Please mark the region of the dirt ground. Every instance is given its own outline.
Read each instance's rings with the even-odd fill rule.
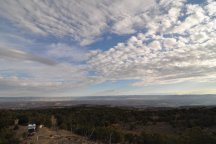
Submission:
[[[37,132],[32,136],[28,137],[26,137],[27,130],[27,126],[19,126],[19,128],[20,129],[16,130],[16,136],[20,139],[22,144],[100,144],[95,142],[94,142],[87,139],[87,138],[79,136],[70,132],[65,130],[61,130],[55,131],[45,127],[42,128],[38,128]]]

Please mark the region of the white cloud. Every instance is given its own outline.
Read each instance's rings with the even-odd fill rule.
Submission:
[[[206,6],[194,5],[188,4],[184,5],[180,2],[177,6],[175,2],[164,5],[164,2],[158,9],[163,8],[168,10],[160,15],[154,11],[152,13],[152,19],[150,23],[146,23],[149,29],[146,33],[141,33],[136,36],[131,37],[128,42],[119,44],[107,51],[101,52],[95,57],[90,60],[89,63],[98,73],[107,79],[116,80],[128,79],[141,80],[132,85],[139,86],[155,83],[172,83],[190,80],[204,81],[210,77],[215,76],[216,72],[216,40],[215,30],[216,26],[212,24],[215,23],[215,18],[208,15],[205,11]],[[163,24],[163,20],[172,25],[166,27],[161,32],[160,25]],[[176,19],[169,18],[170,12],[174,10],[173,7],[175,7],[176,15]],[[182,21],[177,21],[178,14],[186,19]],[[185,8],[187,9],[186,13],[179,10]]]
[[[0,58],[9,58],[22,60],[33,61],[48,65],[55,65],[56,63],[55,61],[48,59],[44,57],[39,56],[29,53],[19,50],[15,49],[13,49],[5,47],[0,47]]]
[[[151,42],[148,46],[151,50],[156,51],[161,50],[161,46],[160,42],[156,40],[156,41]]]
[[[209,16],[216,16],[216,11],[215,6],[216,8],[216,2],[213,0],[208,0],[209,4],[208,2],[208,5],[205,6],[205,10],[207,10]]]
[[[85,86],[99,83],[104,80],[98,76],[98,77],[93,76],[89,76],[87,69],[87,67],[80,65],[75,65],[63,63],[57,64],[52,66],[39,63],[33,61],[29,62],[11,59],[0,59],[0,95],[19,96],[37,96],[40,94],[46,95],[53,96],[53,95],[58,96],[58,94],[64,93],[65,91],[69,91],[73,96],[73,90],[78,89]]]
[[[65,0],[61,1],[31,1],[19,0],[15,1],[11,0],[6,1],[2,0],[0,3],[0,15],[10,20],[20,27],[32,32],[36,34],[45,35],[53,35],[58,37],[62,37],[67,36],[72,38],[77,41],[82,45],[87,45],[95,41],[101,35],[106,31],[121,34],[125,34],[132,33],[136,32],[138,28],[143,28],[143,19],[139,16],[155,4],[154,0],[145,0],[147,1],[139,0],[132,2],[131,0],[111,1],[107,0],[103,1],[97,0],[87,1],[89,0],[78,1],[74,0],[68,1]]]
[[[89,58],[89,54],[86,52],[88,51],[83,48],[79,48],[67,45],[63,43],[56,43],[58,44],[53,44],[49,45],[47,49],[47,53],[46,55],[55,59],[63,59],[63,61],[76,62],[81,62],[87,60]]]
[[[11,88],[14,93],[19,89],[20,95],[25,94],[37,93],[37,91],[50,93],[50,91],[57,92],[93,84],[97,84],[109,80],[137,80],[132,86],[140,86],[152,84],[157,84],[176,83],[186,81],[215,81],[216,69],[216,26],[215,13],[214,9],[216,9],[215,1],[208,1],[208,3],[201,5],[188,4],[183,0],[174,1],[162,0],[155,4],[154,1],[147,1],[139,0],[135,2],[130,0],[114,1],[68,1],[55,1],[51,3],[48,1],[8,1],[0,1],[0,15],[11,20],[14,24],[23,28],[27,33],[29,29],[34,33],[42,35],[52,35],[62,37],[67,36],[71,37],[82,45],[86,45],[91,43],[98,39],[100,35],[111,32],[119,35],[137,33],[124,43],[119,43],[115,46],[105,51],[98,49],[89,51],[62,43],[51,44],[45,47],[45,53],[40,56],[16,49],[0,48],[0,86],[1,90],[0,94],[10,93]],[[54,59],[59,62],[55,64],[50,63],[50,59]],[[72,61],[78,62],[75,64],[70,62]],[[7,70],[6,74],[3,72]]]
[[[175,38],[165,38],[163,41],[163,46],[164,46],[166,50],[176,48],[177,46],[177,42]],[[181,46],[180,45],[180,47],[181,47]]]

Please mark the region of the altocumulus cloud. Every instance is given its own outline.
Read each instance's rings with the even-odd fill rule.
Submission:
[[[135,0],[137,1],[125,0],[114,1],[106,0],[102,1],[98,0],[66,1],[52,1],[46,0],[42,1],[6,0],[0,1],[0,16],[12,23],[14,27],[21,29],[23,33],[31,34],[32,38],[33,36],[45,38],[50,36],[55,37],[55,41],[50,42],[43,47],[40,53],[34,53],[35,49],[30,52],[26,52],[27,47],[16,49],[1,45],[0,50],[0,87],[2,95],[36,95],[41,91],[41,94],[53,92],[54,93],[63,93],[73,88],[81,87],[98,84],[106,81],[131,80],[135,80],[132,86],[143,86],[153,84],[165,84],[182,82],[187,81],[195,81],[199,82],[208,81],[215,82],[216,72],[216,2],[212,0],[199,4],[191,3],[185,0],[179,0],[175,1],[165,0],[156,1],[152,0]],[[97,48],[87,49],[92,44],[103,38],[105,34],[119,36],[126,35],[131,37],[129,39],[105,50],[101,47]],[[69,38],[71,43],[65,43],[57,39]],[[72,45],[73,41],[76,45]]]
[[[190,80],[203,81],[214,78],[216,74],[216,32],[215,34],[216,26],[216,21],[215,17],[216,13],[216,1],[209,1],[206,3],[201,5],[195,4],[189,4],[185,0],[173,2],[161,1],[158,6],[140,15],[140,19],[145,18],[143,25],[148,30],[144,33],[140,33],[135,36],[132,36],[126,43],[119,43],[114,47],[106,51],[100,53],[89,61],[89,65],[101,75],[107,79],[117,80],[122,79],[136,79],[140,81],[133,84],[135,86],[141,86],[156,83],[172,83]]]
[[[86,45],[91,43],[95,41],[101,35],[105,32],[111,32],[120,34],[124,33],[132,33],[136,32],[138,27],[141,28],[143,23],[141,19],[136,20],[131,18],[145,11],[156,3],[152,0],[136,0],[136,2],[132,2],[131,0],[115,1],[106,0],[102,1],[98,0],[91,0],[93,1],[86,0],[78,1],[74,0],[68,1],[65,0],[61,1],[51,1],[47,0],[43,1],[38,1],[30,0],[32,1],[19,0],[15,1],[11,0],[6,1],[2,0],[0,7],[0,15],[9,19],[22,28],[29,32],[29,30],[34,33],[43,35],[47,35],[51,34],[60,37],[69,36],[76,41],[77,41],[82,45]]]

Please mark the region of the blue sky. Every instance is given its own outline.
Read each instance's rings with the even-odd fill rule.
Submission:
[[[216,2],[213,0],[179,0],[175,1],[165,0],[138,0],[134,1],[128,0],[113,1],[107,0],[102,1],[98,0],[90,1],[86,0],[78,1],[73,0],[69,1],[64,0],[60,1],[48,1],[0,0],[0,96],[83,96],[114,95],[138,95],[161,94],[216,94]]]

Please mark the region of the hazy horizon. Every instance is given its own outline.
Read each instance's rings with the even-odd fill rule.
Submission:
[[[139,108],[164,107],[182,107],[187,106],[185,107],[204,106],[216,106],[215,102],[216,100],[216,95],[160,95],[140,96],[135,95],[133,96],[96,96],[74,97],[0,97],[0,108],[4,108],[8,109],[9,108],[18,109],[22,108],[26,109],[33,108],[42,108],[63,107],[67,107],[81,105],[97,105],[114,106],[135,107]]]
[[[196,96],[211,95],[216,95],[216,94],[207,94],[209,93],[203,94],[198,94],[194,93],[196,94],[147,94],[141,95],[143,94],[133,95],[83,95],[77,96],[79,95],[75,96],[30,96],[30,95],[28,96],[29,98],[34,97],[32,98],[48,97],[57,97],[55,98],[68,97],[77,98],[81,97],[79,98],[86,97],[116,97],[114,96],[121,97],[129,97],[136,96],[140,97],[138,96],[144,97],[159,96],[163,96],[161,97],[166,96]],[[10,98],[23,97],[27,97],[25,96],[0,96],[2,98]]]

